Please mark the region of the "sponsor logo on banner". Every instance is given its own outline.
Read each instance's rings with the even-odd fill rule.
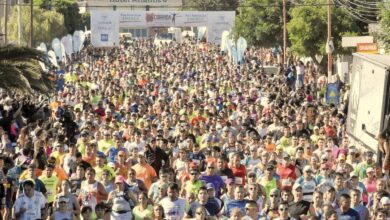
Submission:
[[[176,17],[177,19],[178,15],[176,12],[168,13],[157,13],[151,12],[153,13],[146,13],[145,18],[147,24],[150,25],[163,25],[174,26],[176,22]]]
[[[91,11],[91,41],[93,46],[100,47],[110,47],[119,45],[119,13],[114,13],[107,11]]]
[[[108,34],[101,34],[101,41],[106,42],[108,41]]]
[[[124,12],[121,12],[120,15],[120,22],[119,22],[121,26],[125,26],[129,25],[130,26],[135,25],[139,26],[138,25],[142,26],[146,25],[145,22],[144,13],[132,12],[128,13]]]

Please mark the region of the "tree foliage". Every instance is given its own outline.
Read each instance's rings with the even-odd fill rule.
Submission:
[[[315,58],[316,55],[326,55],[327,29],[327,7],[323,5],[313,6],[316,3],[326,3],[326,0],[305,0],[304,2],[308,6],[292,7],[289,11],[291,18],[287,25],[289,36],[291,43],[291,50],[295,53],[299,55],[313,58],[314,62],[319,63]],[[362,31],[356,23],[354,19],[347,15],[343,8],[332,7],[332,33],[334,48],[334,54],[342,54],[348,52],[341,47],[341,42],[342,36],[354,36]]]
[[[390,51],[390,8],[390,1],[387,1],[381,5],[380,18],[380,32],[378,36],[381,41],[383,42],[387,51]]]
[[[278,46],[282,44],[282,38],[283,40],[282,32],[283,24],[282,9],[282,5],[281,0],[246,0],[243,4],[239,9],[240,13],[237,17],[234,31],[236,36],[242,36],[247,40],[249,44],[254,45],[266,47]],[[265,7],[265,5],[273,5],[277,7]]]
[[[53,88],[53,84],[50,80],[48,74],[44,72],[38,62],[42,62],[48,65],[46,55],[42,52],[32,48],[15,46],[13,45],[8,45],[0,47],[0,87],[6,89],[17,90],[17,91],[30,93],[34,90],[41,93],[49,93]]]
[[[187,6],[191,9],[195,10],[210,11],[233,11],[237,9],[238,4],[239,0],[187,0],[186,2],[186,6]]]
[[[49,11],[42,9],[38,8],[34,8],[33,15],[33,46],[36,46],[39,42],[51,43],[52,39],[56,37],[60,37],[64,35],[65,31],[64,24],[64,19],[62,15],[54,11]],[[27,7],[21,7],[21,45],[27,45],[29,41],[30,37],[30,9]],[[18,42],[18,16],[17,7],[14,7],[13,13],[9,19],[8,28],[8,37],[10,41],[14,42]]]
[[[90,25],[91,26],[90,22],[91,16],[89,12],[86,12],[82,14],[81,17],[81,21],[79,26],[79,30],[84,30],[85,28],[86,26],[89,31],[91,29]]]
[[[40,8],[48,10],[54,10],[59,13],[63,15],[64,19],[64,23],[66,28],[67,33],[73,34],[74,31],[79,30],[79,26],[81,22],[81,16],[79,13],[79,9],[78,5],[75,0],[58,0],[54,1],[48,0],[36,0],[36,4],[39,5]]]

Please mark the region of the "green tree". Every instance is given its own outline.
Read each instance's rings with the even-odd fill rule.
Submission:
[[[253,45],[267,47],[277,46],[282,44],[282,29],[283,25],[282,10],[282,5],[281,0],[247,0],[239,7],[240,14],[236,18],[236,22],[234,31],[236,36],[241,36],[245,38],[248,42],[248,44]],[[267,5],[272,5],[272,7],[267,7]]]
[[[33,36],[33,46],[37,46],[39,42],[51,43],[52,39],[56,37],[60,37],[65,34],[64,19],[62,15],[54,11],[49,11],[42,9],[38,8],[34,8],[33,15],[33,29],[34,27]],[[30,9],[27,7],[21,7],[21,45],[27,45],[29,41],[30,35]],[[8,32],[9,39],[13,42],[18,42],[18,18],[17,7],[14,7],[13,13],[9,19]]]
[[[78,5],[75,0],[58,0],[54,1],[48,0],[36,0],[35,4],[39,5],[40,8],[48,10],[54,10],[57,12],[62,14],[64,18],[64,22],[67,32],[68,33],[73,34],[74,31],[79,30],[79,26],[81,22],[81,16],[79,12],[79,8]]]
[[[380,18],[380,33],[378,34],[378,38],[383,42],[387,51],[390,51],[390,8],[390,3],[388,0],[387,2],[381,5]]]
[[[81,17],[81,21],[79,27],[78,31],[79,30],[83,30],[84,32],[86,26],[89,31],[90,29],[90,25],[91,27],[90,22],[91,16],[89,12],[86,12],[82,14]]]
[[[186,2],[186,6],[187,6],[191,9],[195,10],[208,11],[227,11],[236,10],[239,2],[239,0],[187,0]]]
[[[291,42],[291,50],[296,54],[302,56],[311,57],[317,65],[324,66],[326,59],[322,59],[321,65],[316,58],[316,55],[326,55],[327,27],[327,13],[326,0],[305,0],[304,2],[306,6],[292,7],[289,12],[291,19],[287,24],[287,28],[289,35],[289,39]],[[342,54],[349,51],[344,49],[341,46],[341,42],[342,36],[354,36],[362,31],[361,30],[352,17],[347,15],[343,8],[333,7],[332,10],[332,33],[334,48],[333,54]],[[313,5],[318,4],[317,7]]]
[[[42,52],[32,48],[24,47],[20,47],[12,45],[8,45],[0,47],[0,87],[5,89],[9,89],[27,93],[31,93],[34,89],[34,91],[47,94],[51,92],[53,88],[53,84],[50,80],[48,74],[44,72],[38,62],[39,61],[48,64],[47,62],[46,55]]]

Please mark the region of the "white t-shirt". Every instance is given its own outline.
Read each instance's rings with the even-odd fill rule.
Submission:
[[[73,168],[73,169],[75,168],[76,158],[75,156],[72,156],[68,154],[66,154],[63,160],[63,167],[65,171],[69,176],[70,172],[70,169]]]
[[[41,219],[41,209],[45,208],[46,200],[46,199],[42,194],[41,192],[35,191],[33,196],[31,198],[26,196],[25,194],[22,194],[16,199],[15,204],[15,213],[19,213],[21,208],[25,208],[27,210],[21,215],[20,220],[30,220]]]
[[[185,200],[185,199],[178,198],[176,201],[171,201],[169,197],[166,197],[160,201],[159,204],[163,207],[165,214],[166,219],[169,220],[180,220],[184,218],[186,201]]]

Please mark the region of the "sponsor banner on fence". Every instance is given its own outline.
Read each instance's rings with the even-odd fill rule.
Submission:
[[[119,45],[119,14],[114,12],[108,11],[91,11],[91,43],[96,47],[111,47]]]
[[[110,7],[108,6],[129,7],[138,7],[145,6],[149,5],[152,9],[156,7],[181,7],[182,5],[182,0],[86,0],[87,4],[93,6],[105,6]]]
[[[235,17],[235,11],[220,11],[216,12],[208,11],[203,12],[199,11],[91,11],[91,20],[92,42],[95,46],[107,45],[109,41],[113,47],[111,35],[116,32],[119,37],[119,27],[123,28],[140,27],[207,27],[208,41],[212,43],[220,44],[222,32],[226,30],[230,30],[234,25]],[[119,43],[115,42],[116,46]]]
[[[210,12],[190,11],[116,11],[118,12],[113,11],[112,13],[119,13],[119,20],[120,27],[199,27],[213,25],[217,26],[220,25],[224,26],[229,25],[229,27],[234,24],[235,12],[233,11]]]

